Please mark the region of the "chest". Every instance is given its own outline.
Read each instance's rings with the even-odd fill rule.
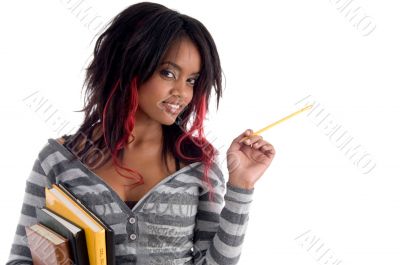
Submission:
[[[104,166],[92,171],[98,176],[119,195],[120,199],[124,201],[138,201],[151,189],[166,177],[177,171],[174,157],[168,157],[168,169],[163,162],[153,158],[141,158],[125,160],[122,166],[135,169],[137,171],[143,176],[144,184],[133,187],[128,185],[136,183],[135,179],[128,179],[120,175],[116,170],[116,166],[109,160]],[[118,168],[119,172],[125,175],[132,176],[131,173],[122,169]],[[184,167],[184,164],[180,163],[180,168]]]

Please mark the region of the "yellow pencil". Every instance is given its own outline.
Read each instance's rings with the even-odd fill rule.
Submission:
[[[265,127],[254,133],[252,134],[254,135],[258,135],[266,130],[267,130],[276,125],[298,114],[308,109],[312,108],[313,105],[309,105],[305,107],[283,118]],[[248,136],[247,136],[243,138],[238,142],[240,143],[245,140],[248,139]]]

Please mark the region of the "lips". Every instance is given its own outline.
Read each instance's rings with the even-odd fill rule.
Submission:
[[[183,105],[183,103],[179,101],[175,100],[177,101],[171,100],[166,100],[161,103],[166,103],[178,105]]]
[[[177,114],[181,111],[182,107],[181,105],[177,104],[170,103],[166,102],[162,102],[162,103],[166,110],[172,114]]]

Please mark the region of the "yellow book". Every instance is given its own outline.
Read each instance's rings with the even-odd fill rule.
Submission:
[[[85,232],[88,254],[90,265],[107,265],[106,254],[106,236],[105,229],[88,213],[76,202],[54,183],[51,189],[45,188],[46,207],[51,210],[82,228]]]

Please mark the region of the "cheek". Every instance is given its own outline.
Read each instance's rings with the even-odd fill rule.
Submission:
[[[162,107],[163,108],[160,104],[162,100],[166,97],[165,94],[160,93],[160,89],[152,89],[151,84],[148,84],[148,86],[140,88],[144,90],[138,91],[138,107],[142,110],[149,114],[151,113],[159,115],[158,111],[162,111]],[[152,86],[154,87],[152,88],[160,88],[158,87]]]

